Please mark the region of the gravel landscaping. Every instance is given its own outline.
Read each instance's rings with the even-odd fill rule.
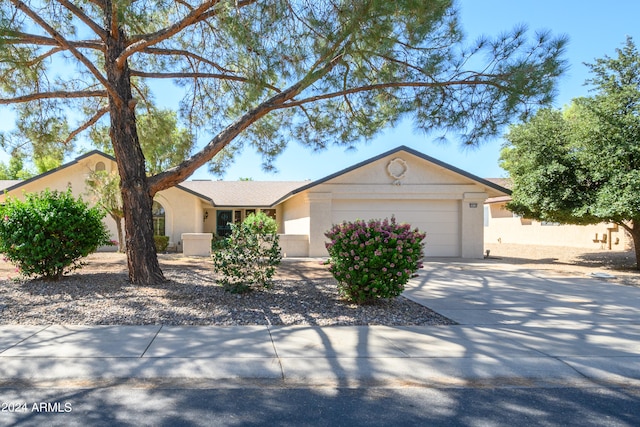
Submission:
[[[47,282],[40,280],[18,280],[7,276],[18,276],[6,265],[0,290],[0,315],[2,324],[47,325],[47,324],[120,325],[162,324],[167,325],[306,325],[435,325],[452,324],[450,320],[421,305],[402,297],[366,306],[360,306],[343,301],[338,295],[336,283],[327,270],[319,261],[283,260],[272,288],[243,294],[230,294],[217,285],[209,259],[183,257],[179,254],[160,255],[160,261],[168,282],[150,287],[132,286],[127,282],[125,255],[110,253],[99,253],[89,256],[87,266],[72,273],[59,282]]]
[[[46,325],[51,324],[76,324],[91,325],[102,324],[125,325],[159,324],[170,325],[390,325],[444,325],[453,323],[428,308],[402,297],[368,306],[360,306],[346,302],[339,297],[335,281],[320,260],[282,260],[273,288],[240,295],[225,292],[216,282],[211,260],[204,258],[184,257],[180,254],[163,254],[158,257],[168,282],[152,287],[131,286],[127,280],[125,255],[115,253],[96,253],[87,258],[87,266],[70,274],[58,283],[39,280],[20,280],[12,265],[0,261],[0,324]],[[590,251],[572,248],[497,244],[487,246],[491,251],[491,258],[482,262],[511,264],[520,268],[536,269],[549,276],[580,276],[605,271],[617,276],[607,282],[640,287],[640,273],[635,268],[633,252]]]

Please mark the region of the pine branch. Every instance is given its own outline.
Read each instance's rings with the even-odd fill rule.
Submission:
[[[103,97],[107,97],[107,92],[102,90],[97,90],[95,91],[58,91],[34,93],[12,98],[0,98],[0,105],[4,105],[21,103],[44,99],[61,99],[84,98]]]
[[[120,67],[122,67],[127,58],[137,52],[139,52],[150,46],[154,45],[166,40],[188,27],[199,21],[202,15],[212,7],[219,3],[220,0],[210,0],[204,2],[180,20],[170,26],[151,34],[141,35],[131,37],[132,43],[120,54],[115,63]]]
[[[109,112],[109,108],[102,108],[95,113],[90,119],[78,128],[71,132],[67,138],[63,143],[66,144],[72,140],[79,134],[94,124],[102,117]]]
[[[260,84],[278,93],[282,91],[273,85],[265,84],[247,78],[225,74],[197,72],[175,72],[171,73],[167,72],[146,72],[135,70],[130,70],[131,76],[146,78],[154,78],[163,79],[167,78],[180,79],[191,79],[204,78],[226,80],[248,83]]]
[[[244,114],[217,135],[200,151],[176,166],[149,178],[150,195],[155,195],[158,191],[175,186],[184,180],[218,153],[235,138],[247,128],[273,110],[288,107],[287,101],[291,100],[305,89],[328,74],[342,58],[338,56],[327,63],[320,69],[309,73],[300,80],[286,89],[272,96]]]
[[[423,87],[438,88],[445,88],[455,86],[472,86],[481,85],[492,86],[505,91],[509,90],[508,86],[501,85],[491,80],[485,80],[477,78],[472,79],[454,80],[439,82],[395,82],[367,85],[315,96],[295,101],[288,102],[279,106],[279,109],[299,106],[310,103],[357,93],[393,88],[404,88],[408,87],[419,88]]]
[[[19,0],[9,0],[20,10],[33,20],[38,25],[53,37],[60,46],[70,51],[74,57],[80,61],[103,85],[112,96],[113,99],[119,99],[115,90],[108,81],[89,59],[74,47],[57,31],[53,28],[34,11],[23,2]]]
[[[107,34],[102,27],[95,22],[85,14],[83,10],[79,8],[75,5],[66,0],[57,0],[60,4],[66,8],[71,12],[79,19],[89,27],[95,34],[99,36],[101,40],[106,41]]]
[[[207,20],[217,15],[220,11],[213,9],[221,0],[210,0],[204,2],[195,8],[190,8],[190,13],[172,25],[154,33],[148,34],[135,35],[131,37],[131,43],[120,56],[117,60],[117,63],[120,67],[126,59],[137,52],[141,52],[168,39],[189,27],[193,25]],[[257,0],[248,0],[240,1],[236,0],[235,5],[237,10],[257,2]],[[181,4],[185,5],[182,1]]]
[[[166,55],[183,56],[187,58],[191,58],[203,63],[209,65],[223,73],[233,73],[233,71],[225,68],[215,62],[194,53],[186,50],[176,49],[154,48],[145,48],[141,53],[145,53],[157,55]]]
[[[20,32],[10,32],[3,40],[3,43],[14,45],[29,44],[44,46],[55,46],[64,49],[57,40],[53,38],[32,34]],[[104,45],[97,41],[86,40],[82,41],[68,41],[68,45],[76,48],[86,48],[104,51]]]

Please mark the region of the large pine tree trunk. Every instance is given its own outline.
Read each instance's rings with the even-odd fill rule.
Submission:
[[[111,137],[119,173],[125,223],[126,249],[130,282],[134,284],[149,285],[165,281],[158,262],[153,235],[152,205],[153,201],[145,171],[145,160],[138,139],[135,117],[135,102],[132,96],[129,67],[126,61],[118,68],[115,60],[124,49],[125,34],[121,31],[117,38],[110,38],[107,42],[107,78],[113,89],[109,95],[111,128]]]

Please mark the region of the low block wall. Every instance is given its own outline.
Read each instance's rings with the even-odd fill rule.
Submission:
[[[183,244],[183,254],[186,256],[211,256],[211,244],[213,236],[211,233],[182,233],[181,237]]]
[[[309,257],[309,235],[285,234],[279,234],[279,243],[281,251],[283,257]]]

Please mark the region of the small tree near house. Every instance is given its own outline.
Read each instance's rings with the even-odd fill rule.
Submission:
[[[221,275],[219,282],[224,286],[225,290],[235,293],[242,293],[250,291],[255,286],[266,288],[271,287],[271,281],[282,258],[277,232],[277,222],[262,212],[251,214],[240,224],[231,224],[231,234],[225,241],[213,254],[214,270]]]
[[[101,207],[116,223],[118,242],[118,252],[125,253],[125,244],[122,226],[122,222],[124,216],[120,194],[119,183],[119,177],[115,171],[110,173],[106,171],[92,171],[86,181],[89,195],[92,196],[97,205]]]

